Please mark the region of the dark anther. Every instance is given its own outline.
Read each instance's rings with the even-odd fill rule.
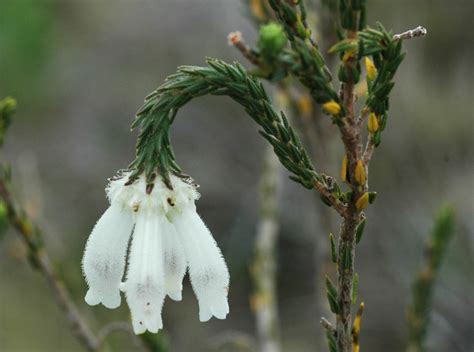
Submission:
[[[167,197],[167,201],[170,206],[174,206],[175,204],[173,200],[174,199],[168,198]]]
[[[149,183],[148,185],[147,183],[146,189],[146,193],[149,194],[151,193],[154,187],[154,183]]]

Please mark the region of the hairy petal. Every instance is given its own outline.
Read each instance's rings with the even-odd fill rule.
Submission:
[[[96,305],[101,303],[108,308],[115,308],[119,306],[121,301],[119,287],[124,272],[125,264],[125,259],[128,243],[133,227],[133,221],[131,212],[124,210],[119,205],[111,205],[97,222],[87,242],[82,263],[83,272],[89,287],[85,300],[89,305]]]
[[[164,284],[163,252],[162,239],[162,225],[165,219],[152,213],[139,214],[137,217],[137,221],[132,241],[126,282],[122,285],[122,289],[126,294],[127,302],[131,310],[133,329],[136,334],[140,334],[148,330],[153,333],[157,333],[163,327],[161,313],[165,295]]]
[[[193,289],[199,302],[199,317],[201,321],[207,321],[213,316],[219,319],[224,319],[229,312],[229,308],[227,298],[229,283],[229,273],[223,256],[212,235],[202,220],[197,213],[194,204],[185,208],[182,213],[173,220],[189,264],[189,271]]]
[[[163,225],[164,266],[165,274],[165,286],[166,294],[172,299],[179,302],[182,298],[182,281],[186,272],[187,264],[184,250],[179,240],[177,232],[174,226],[166,220]]]

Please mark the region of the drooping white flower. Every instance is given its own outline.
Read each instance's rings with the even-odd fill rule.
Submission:
[[[223,257],[213,237],[197,213],[194,202],[200,197],[193,184],[171,175],[172,190],[168,188],[160,177],[156,178],[151,192],[147,192],[147,183],[142,175],[131,184],[127,184],[129,173],[124,173],[121,178],[112,180],[107,187],[107,194],[111,205],[95,226],[87,243],[83,261],[83,269],[89,289],[85,299],[88,304],[93,305],[102,303],[109,308],[117,308],[120,304],[120,289],[125,292],[131,312],[134,332],[138,334],[147,331],[156,332],[163,327],[161,313],[165,295],[176,301],[181,300],[182,281],[188,267],[193,288],[199,302],[199,317],[201,321],[207,321],[213,316],[223,320],[229,312],[227,297],[229,281],[229,274]],[[125,268],[125,257],[133,228],[133,234],[130,247],[126,280],[121,284]]]

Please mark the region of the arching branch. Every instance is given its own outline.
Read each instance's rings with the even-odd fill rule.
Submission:
[[[143,106],[138,112],[132,128],[140,127],[141,131],[137,143],[136,159],[129,165],[134,171],[131,177],[131,182],[143,172],[151,184],[157,171],[167,182],[170,172],[177,175],[182,175],[181,169],[176,162],[169,137],[169,129],[179,109],[192,99],[205,95],[226,95],[244,107],[245,111],[261,128],[259,132],[273,147],[282,165],[293,174],[290,178],[309,189],[315,188],[329,204],[333,206],[341,215],[345,215],[346,207],[341,200],[342,195],[338,186],[333,179],[318,173],[313,166],[305,150],[283,112],[279,114],[273,109],[271,102],[262,84],[239,64],[228,64],[222,61],[214,59],[207,59],[208,67],[183,66],[179,68],[178,72],[168,77],[163,84],[147,97]]]

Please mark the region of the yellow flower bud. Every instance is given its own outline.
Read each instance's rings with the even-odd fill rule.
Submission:
[[[365,58],[364,60],[367,74],[367,78],[371,81],[375,79],[377,74],[377,70],[374,64],[370,58],[366,57]]]
[[[369,204],[369,196],[368,192],[366,192],[361,196],[360,196],[358,200],[356,202],[356,208],[359,212],[360,211],[367,208]]]
[[[360,185],[364,185],[366,181],[366,177],[365,168],[362,161],[358,159],[355,171],[355,179],[359,184]]]
[[[356,317],[355,317],[352,331],[353,345],[352,351],[355,352],[359,352],[360,350],[360,341],[359,334],[360,336],[361,318],[363,313],[364,307],[364,302],[361,302],[359,309],[358,309]]]
[[[323,104],[323,109],[330,114],[334,116],[336,116],[340,113],[341,109],[341,108],[340,104],[333,100],[332,100]]]
[[[258,20],[263,21],[264,21],[266,17],[265,10],[264,10],[262,2],[259,0],[251,0],[249,6],[252,13]]]
[[[344,182],[348,181],[347,180],[347,155],[344,155],[342,162],[341,171],[341,180]]]
[[[379,129],[379,125],[378,120],[374,112],[370,113],[368,121],[368,131],[371,133],[375,133]]]

